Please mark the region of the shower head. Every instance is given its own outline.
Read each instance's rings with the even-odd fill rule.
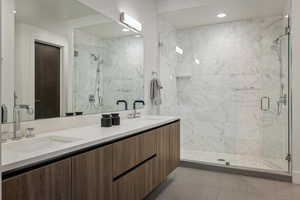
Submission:
[[[100,58],[100,56],[96,56],[95,54],[91,54],[91,58],[92,57],[94,61],[98,61]]]
[[[272,42],[275,44],[279,44],[279,43],[283,37],[284,39],[284,37],[288,35],[286,34],[282,35],[281,35]]]
[[[273,42],[275,44],[279,44],[280,42],[284,37],[289,35],[290,33],[290,28],[288,27],[285,28],[285,33],[276,38]]]

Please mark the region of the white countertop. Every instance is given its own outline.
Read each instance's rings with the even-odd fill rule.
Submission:
[[[86,127],[68,129],[40,134],[33,138],[26,138],[19,141],[12,141],[2,144],[2,172],[5,172],[21,168],[55,158],[63,155],[69,153],[93,146],[108,142],[153,128],[178,120],[178,117],[160,116],[147,116],[137,119],[125,119],[121,120],[121,125],[119,126],[108,128],[101,128],[100,124]],[[44,139],[48,137],[57,137],[66,137],[76,139],[76,141],[57,145],[53,144],[48,146],[43,144]],[[31,149],[27,153],[25,148]],[[41,144],[35,144],[39,142]]]

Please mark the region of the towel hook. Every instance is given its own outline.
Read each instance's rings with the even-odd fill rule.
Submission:
[[[153,71],[152,74],[153,77],[158,77],[158,72]]]

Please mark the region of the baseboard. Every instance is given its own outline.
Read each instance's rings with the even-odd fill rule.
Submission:
[[[293,171],[292,175],[293,173],[292,178],[292,182],[295,184],[300,184],[300,171]]]

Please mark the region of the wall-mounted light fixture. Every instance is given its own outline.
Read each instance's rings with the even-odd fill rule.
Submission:
[[[138,21],[132,17],[128,15],[123,12],[122,12],[120,16],[120,20],[122,24],[123,24],[129,28],[137,32],[141,32],[142,30],[142,24]]]

